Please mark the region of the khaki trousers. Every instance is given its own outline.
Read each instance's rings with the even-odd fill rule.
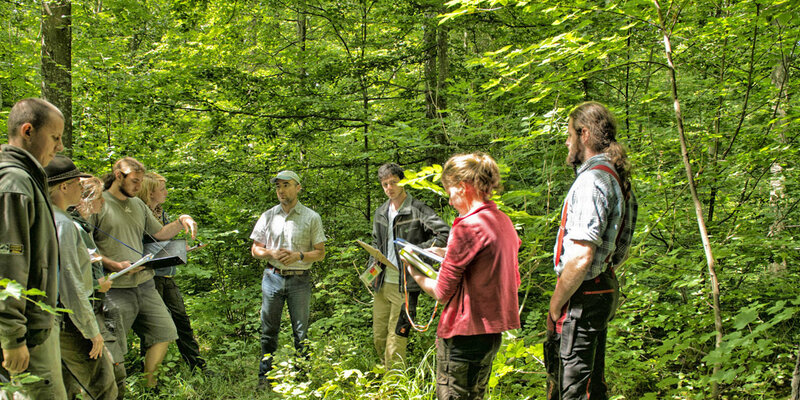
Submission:
[[[388,367],[392,367],[401,364],[405,361],[408,338],[396,335],[395,331],[399,316],[403,309],[404,299],[403,295],[399,290],[399,284],[384,283],[381,288],[375,295],[373,309],[373,323],[374,345],[382,363]]]

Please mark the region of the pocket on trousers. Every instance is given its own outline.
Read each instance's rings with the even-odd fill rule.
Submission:
[[[465,385],[467,381],[468,363],[455,361],[445,360],[440,359],[441,367],[441,373],[437,373],[436,382],[437,380],[437,397],[441,399],[455,399],[459,398],[459,393],[467,391]]]
[[[574,342],[578,322],[582,316],[583,312],[583,303],[576,301],[571,301],[570,304],[567,317],[563,323],[561,335],[560,351],[561,359],[566,358],[571,354]]]

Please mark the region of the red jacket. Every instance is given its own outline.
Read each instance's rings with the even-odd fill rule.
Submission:
[[[517,292],[520,284],[518,265],[518,250],[521,242],[508,216],[499,211],[495,203],[490,200],[467,215],[455,219],[448,243],[446,256],[440,269],[435,292],[444,305],[437,332],[440,338],[449,338],[456,336],[498,333],[520,327]]]

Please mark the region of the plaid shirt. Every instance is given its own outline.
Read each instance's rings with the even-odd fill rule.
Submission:
[[[577,172],[578,176],[569,191],[565,200],[566,218],[563,241],[560,254],[555,254],[555,273],[560,276],[565,264],[569,259],[575,240],[589,242],[595,245],[595,253],[590,270],[584,280],[593,279],[602,273],[609,264],[615,266],[620,264],[626,259],[637,220],[638,204],[632,191],[629,199],[626,203],[621,187],[613,175],[601,169],[593,169],[602,164],[614,171],[605,154],[599,154],[584,162]],[[555,244],[554,253],[558,252],[558,243]]]
[[[314,211],[304,206],[298,202],[293,209],[286,213],[280,204],[263,213],[254,227],[250,238],[257,242],[263,243],[267,249],[276,249],[285,248],[292,251],[310,252],[314,250],[313,245],[326,242],[320,216]],[[289,270],[305,270],[310,268],[313,263],[305,261],[298,261],[286,266],[276,260],[270,258],[269,262],[274,268]]]

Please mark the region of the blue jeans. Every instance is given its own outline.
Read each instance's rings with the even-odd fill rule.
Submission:
[[[301,354],[305,353],[304,343],[307,337],[310,310],[311,288],[310,275],[282,276],[274,272],[270,267],[263,272],[262,284],[261,333],[261,359],[259,367],[259,378],[264,377],[271,370],[273,355],[278,347],[278,339],[284,302],[288,305],[288,309],[292,326],[295,349]]]

